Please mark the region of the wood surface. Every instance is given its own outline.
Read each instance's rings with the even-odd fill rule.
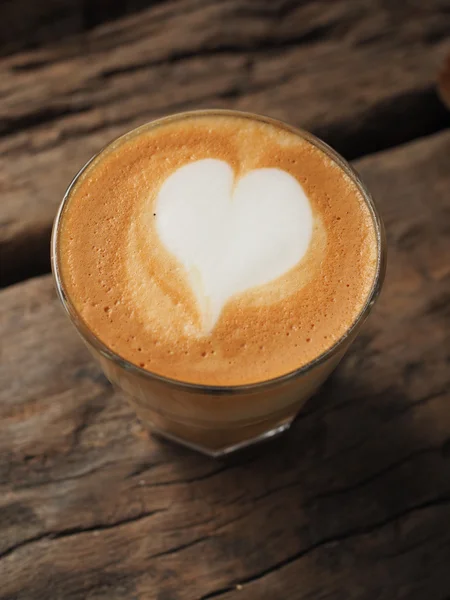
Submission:
[[[10,286],[0,291],[0,600],[279,600],[450,600],[450,117],[435,91],[436,76],[450,47],[450,0],[319,0],[155,0],[3,0],[0,9],[0,286]],[[118,134],[164,113],[214,106],[262,112],[310,129],[352,160],[377,200],[388,231],[389,259],[385,288],[376,309],[338,370],[306,407],[286,437],[223,462],[213,461],[147,435],[122,396],[105,380],[58,305],[49,274],[8,285],[49,271],[49,235],[55,210],[72,176],[93,153]]]
[[[91,155],[117,135],[154,117],[188,108],[227,107],[269,114],[314,131],[350,159],[441,130],[450,124],[449,114],[435,95],[436,73],[449,46],[450,2],[446,0],[387,2],[383,0],[311,0],[303,2],[280,0],[178,0],[154,3],[149,9],[91,29],[117,6],[114,16],[142,6],[144,2],[92,2],[48,0],[32,3],[19,0],[0,5],[0,34],[15,52],[0,61],[0,286],[49,271],[48,249],[52,218],[70,180]],[[28,49],[41,41],[53,41],[48,45]]]
[[[102,23],[139,10],[157,2],[146,0],[41,0],[37,2],[30,0],[3,0],[0,4],[0,54],[9,54],[25,49],[31,49],[44,44],[58,42],[71,35],[83,33]]]
[[[344,362],[299,417],[292,430],[277,441],[226,462],[216,462],[147,436],[124,400],[107,383],[58,305],[49,275],[8,287],[0,293],[0,334],[2,352],[0,374],[0,600],[90,599],[220,600],[350,599],[447,600],[450,596],[450,264],[450,194],[450,130],[357,161],[355,165],[375,195],[386,224],[390,255],[385,289],[376,308]]]

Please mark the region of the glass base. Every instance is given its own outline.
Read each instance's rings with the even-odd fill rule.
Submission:
[[[143,423],[155,436],[164,438],[172,442],[203,454],[212,458],[221,458],[244,449],[273,439],[279,436],[290,428],[294,418],[289,418],[280,423],[275,427],[251,438],[242,440],[231,445],[220,448],[210,448],[178,436],[164,430],[160,429],[152,424],[147,423]]]

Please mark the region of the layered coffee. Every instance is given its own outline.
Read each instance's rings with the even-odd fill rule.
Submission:
[[[58,246],[60,273],[67,295],[84,324],[113,352],[144,370],[183,382],[220,386],[232,386],[266,381],[294,371],[316,359],[341,339],[359,316],[372,292],[378,266],[378,243],[373,214],[354,179],[319,146],[284,125],[243,115],[190,113],[146,126],[116,141],[93,160],[70,191],[60,222]]]

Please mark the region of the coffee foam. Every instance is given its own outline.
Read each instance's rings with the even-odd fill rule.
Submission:
[[[256,169],[247,173],[236,182],[232,168],[225,162],[215,159],[202,159],[179,168],[161,185],[156,204],[156,227],[162,242],[185,267],[187,278],[196,297],[202,320],[202,335],[209,335],[216,324],[227,301],[248,289],[266,284],[284,274],[299,262],[308,248],[312,234],[313,218],[308,199],[298,181],[283,170],[274,168]]]
[[[62,218],[59,245],[60,268],[67,293],[86,324],[110,348],[133,363],[161,375],[190,382],[219,385],[234,385],[265,380],[287,373],[316,358],[342,336],[355,320],[370,293],[377,266],[377,242],[371,214],[356,185],[336,163],[309,142],[281,127],[238,116],[193,116],[145,129],[117,142],[91,164],[73,189]]]

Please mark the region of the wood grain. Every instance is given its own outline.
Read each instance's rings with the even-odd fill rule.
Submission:
[[[450,431],[449,390],[450,376],[449,169],[450,135],[449,131],[358,161],[356,166],[377,198],[386,224],[390,251],[386,286],[378,305],[344,362],[318,395],[308,405],[287,437],[226,463],[215,462],[147,436],[122,398],[110,388],[59,308],[48,276],[13,286],[0,293],[2,355],[0,371],[0,596],[1,600],[93,599],[128,599],[183,600],[216,598],[245,600],[302,599],[444,599],[450,595]]]
[[[177,0],[158,3],[145,11],[36,50],[19,52],[0,61],[0,193],[0,284],[7,284],[49,270],[48,246],[52,219],[68,183],[85,161],[113,137],[156,116],[185,109],[217,106],[267,113],[314,131],[350,159],[439,130],[450,123],[449,114],[438,100],[434,88],[435,75],[449,46],[450,16],[448,0],[404,1],[401,9],[383,0],[329,0],[303,2],[232,0],[228,2]]]
[[[28,0],[3,0],[0,4],[0,54],[9,54],[25,49],[30,49],[44,45],[61,41],[69,36],[85,32],[100,24],[140,10],[147,7],[150,3],[146,0],[41,0],[35,3]]]

